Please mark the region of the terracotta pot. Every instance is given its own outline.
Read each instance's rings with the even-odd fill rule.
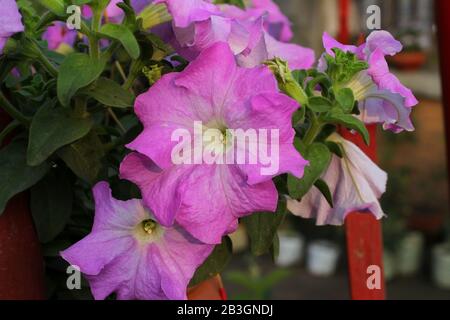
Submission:
[[[409,71],[414,71],[419,69],[425,64],[427,59],[427,55],[424,52],[418,51],[416,52],[404,52],[388,58],[391,63],[398,68],[402,70]]]
[[[38,300],[45,299],[44,272],[44,265],[40,247],[28,206],[28,196],[25,192],[10,200],[4,213],[0,218],[0,300]]]
[[[202,283],[197,286],[193,287],[188,290],[188,300],[225,300],[227,299],[225,291],[220,276],[215,277],[210,279]]]

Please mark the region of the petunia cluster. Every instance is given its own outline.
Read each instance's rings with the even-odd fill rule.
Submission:
[[[111,41],[98,48],[99,29],[83,34],[69,29],[60,20],[48,25],[42,37],[50,50],[66,53],[72,50],[77,38],[85,40],[89,37],[90,55],[78,52],[68,58],[106,68],[103,58],[110,59],[118,47],[123,46],[130,56],[122,58],[131,68],[127,79],[118,60],[115,65],[126,80],[124,84],[113,86],[121,107],[134,105],[134,112],[143,128],[126,146],[127,151],[118,168],[121,179],[131,181],[139,190],[143,199],[117,200],[107,182],[98,182],[93,189],[95,215],[92,230],[87,236],[61,253],[66,262],[78,267],[88,280],[94,299],[105,299],[114,293],[118,299],[186,299],[189,285],[196,272],[226,236],[236,231],[242,219],[258,212],[274,213],[287,198],[287,209],[296,216],[316,219],[318,225],[341,225],[352,211],[366,212],[379,219],[386,216],[378,201],[386,190],[387,175],[354,144],[339,135],[341,126],[361,135],[368,144],[370,139],[365,124],[379,124],[395,133],[414,130],[410,115],[418,100],[390,71],[385,57],[400,53],[403,45],[386,31],[373,31],[361,46],[343,45],[325,33],[323,37],[324,51],[317,64],[313,50],[289,42],[293,36],[290,22],[272,0],[248,0],[238,6],[229,1],[194,0],[135,0],[116,6],[123,1],[115,0],[105,5],[101,23],[123,24],[110,34]],[[104,69],[91,79],[70,79],[77,97],[76,109],[84,116],[97,108],[87,108],[88,96],[105,105],[115,105],[110,96],[111,80],[102,76],[114,72]],[[16,1],[0,0],[0,55],[8,38],[24,30]],[[34,55],[57,81],[58,98],[67,93],[54,64],[42,54]],[[148,54],[148,41],[169,47],[160,62]],[[140,81],[139,96],[130,98],[134,79],[156,70],[149,82]],[[82,9],[84,22],[93,19],[91,7],[87,4]],[[112,110],[107,110],[113,119],[123,127]],[[61,71],[71,70],[63,61]],[[275,234],[267,234],[271,245]],[[127,35],[115,35],[118,29]],[[129,60],[133,56],[139,56],[138,61]],[[116,165],[107,172],[118,170]]]

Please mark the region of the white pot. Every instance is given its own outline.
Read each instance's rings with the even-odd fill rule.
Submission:
[[[336,271],[339,254],[339,249],[334,243],[327,241],[315,241],[310,244],[308,248],[307,264],[307,268],[310,273],[316,276],[320,276],[325,277],[333,275]]]
[[[276,260],[276,264],[281,267],[289,267],[294,265],[300,263],[303,255],[304,249],[304,239],[301,235],[296,233],[290,232],[278,231],[279,243],[279,254]]]
[[[445,244],[443,245],[439,245],[433,248],[432,266],[433,278],[436,285],[444,289],[450,289],[450,244]]]
[[[396,253],[397,269],[398,273],[403,276],[411,276],[417,274],[420,270],[425,241],[423,235],[418,232],[411,232],[401,239],[398,245]]]

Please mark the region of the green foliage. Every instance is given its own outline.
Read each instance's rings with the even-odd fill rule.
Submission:
[[[132,32],[127,27],[123,25],[113,24],[106,24],[101,27],[100,32],[103,35],[111,39],[119,41],[123,46],[132,59],[137,59],[140,55],[140,48],[136,39]]]
[[[333,51],[335,55],[334,57],[330,55],[325,55],[325,59],[327,63],[327,73],[330,77],[334,84],[341,84],[345,83],[349,81],[358,73],[369,68],[367,62],[359,60],[357,56],[353,53],[349,52],[345,52],[340,49],[336,48]]]
[[[31,166],[39,165],[52,155],[55,151],[64,146],[76,141],[89,133],[92,127],[93,123],[92,119],[88,116],[81,117],[73,114],[67,109],[59,107],[54,107],[50,102],[39,110],[33,119],[29,133],[29,143],[27,153],[27,163]]]
[[[121,108],[125,108],[132,107],[134,102],[135,98],[133,94],[126,90],[116,82],[108,78],[100,77],[93,84],[86,88],[81,91],[106,106]]]
[[[26,162],[26,143],[22,140],[17,140],[0,150],[0,215],[3,213],[7,203],[12,197],[21,192],[26,190],[34,185],[46,174],[50,167],[49,163],[44,163],[36,167],[29,166]]]
[[[63,106],[68,106],[72,97],[73,97],[78,90],[89,85],[98,78],[103,71],[105,66],[105,61],[95,60],[83,53],[73,53],[67,56],[60,67],[57,82],[57,94],[59,100]]]
[[[197,270],[190,282],[189,286],[192,287],[197,285],[204,281],[209,279],[221,273],[229,262],[231,258],[232,254],[232,245],[231,241],[229,237],[224,237],[221,244],[216,246],[211,254],[208,258]]]
[[[39,238],[42,243],[47,243],[54,239],[59,234],[62,232],[68,222],[72,212],[73,198],[72,185],[70,177],[64,169],[57,168],[51,170],[47,176],[34,186],[31,190],[31,200],[30,205],[36,228]]]
[[[328,167],[330,163],[331,159],[331,153],[326,145],[319,143],[315,143],[307,147],[306,152],[304,152],[304,158],[310,162],[310,166],[306,167],[304,175],[302,179],[299,179],[291,175],[288,176],[288,184],[289,194],[292,198],[296,199],[300,199],[309,192],[309,191],[321,176]]]
[[[286,205],[286,200],[282,197],[279,201],[276,213],[256,213],[242,219],[250,239],[251,251],[255,256],[259,256],[268,253],[273,245],[277,230],[283,221],[287,212]]]

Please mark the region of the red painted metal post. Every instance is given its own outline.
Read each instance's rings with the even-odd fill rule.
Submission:
[[[438,36],[440,60],[442,87],[444,111],[444,117],[446,132],[447,154],[448,168],[450,168],[450,44],[449,40],[450,30],[450,0],[435,0],[436,19],[438,30]]]
[[[40,245],[34,228],[29,206],[28,193],[23,193],[18,195],[9,201],[5,211],[0,217],[0,300],[38,300],[45,299],[44,268]],[[0,131],[9,121],[8,116],[4,113],[0,105]]]
[[[345,223],[347,243],[347,255],[349,270],[349,279],[351,298],[354,300],[381,300],[385,299],[385,286],[383,272],[383,248],[381,223],[369,214],[356,212],[348,215]],[[371,137],[371,146],[366,146],[359,135],[354,135],[345,130],[342,130],[342,136],[358,145],[372,160],[376,161],[376,126],[368,126]],[[340,29],[338,37],[341,43],[349,43],[350,38],[348,21],[350,13],[350,0],[339,0]],[[381,288],[372,288],[367,285],[367,281],[371,274],[368,274],[369,267],[374,266],[379,268],[381,280]]]

